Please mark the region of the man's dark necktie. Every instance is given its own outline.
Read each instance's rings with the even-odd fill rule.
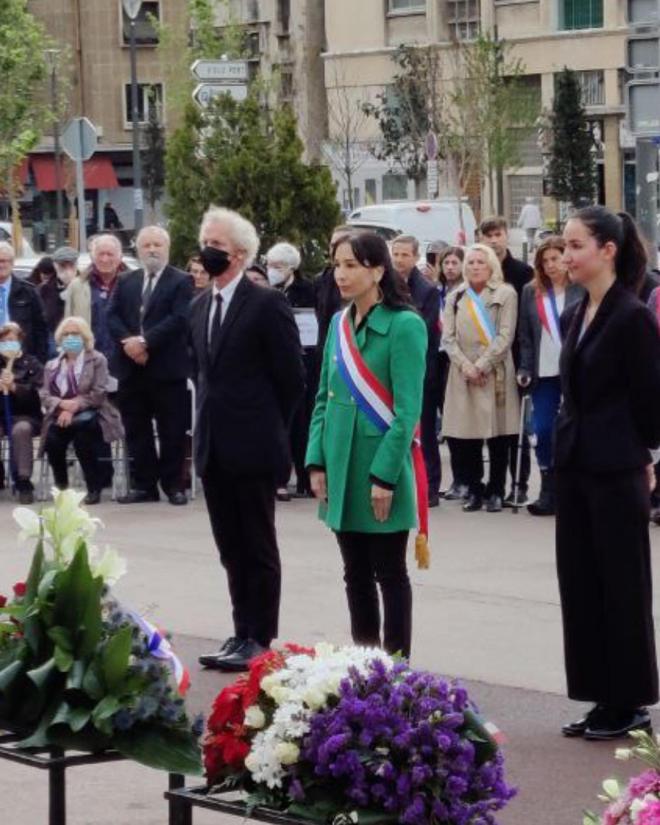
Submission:
[[[223,299],[221,294],[217,293],[215,297],[216,304],[215,311],[212,320],[211,331],[209,339],[209,349],[211,353],[214,352],[219,338],[222,320],[222,303]]]
[[[154,280],[157,273],[151,272],[147,274],[148,280],[146,288],[144,290],[142,298],[141,317],[143,320],[146,313],[153,290],[154,286]]]

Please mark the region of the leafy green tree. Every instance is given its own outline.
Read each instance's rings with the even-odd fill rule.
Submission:
[[[575,71],[565,68],[558,77],[550,122],[551,130],[551,153],[548,171],[551,194],[559,201],[567,202],[574,206],[593,201],[595,189],[595,164],[592,151],[593,142],[581,96],[581,90]]]
[[[19,215],[17,170],[21,163],[38,143],[44,129],[52,119],[52,112],[49,104],[45,102],[47,71],[44,49],[52,44],[43,27],[27,9],[27,0],[2,0],[0,8],[0,188],[5,190],[11,206],[14,225],[14,240],[17,245],[20,240],[20,219]]]
[[[288,106],[272,112],[262,106],[256,94],[252,93],[245,102],[237,102],[227,95],[216,100],[204,117],[189,106],[184,124],[170,144],[167,159],[167,210],[172,224],[173,258],[182,262],[196,247],[197,232],[202,214],[210,203],[216,203],[238,211],[255,224],[262,240],[262,252],[279,240],[285,239],[302,248],[305,270],[313,271],[321,267],[330,234],[340,217],[334,184],[328,168],[303,162],[303,145],[296,131],[296,118]]]

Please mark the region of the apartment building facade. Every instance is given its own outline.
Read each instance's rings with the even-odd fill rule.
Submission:
[[[327,132],[327,108],[322,54],[325,46],[324,22],[325,0],[216,0],[216,22],[219,27],[238,25],[243,31],[252,77],[259,73],[269,86],[272,105],[290,104],[296,113],[299,134],[304,144],[306,159],[315,161],[320,158],[322,144]]]
[[[362,0],[358,5],[351,0],[332,0],[326,4],[327,49],[324,56],[327,93],[330,108],[348,95],[356,104],[373,99],[391,82],[394,71],[392,55],[399,44],[447,44],[454,40],[472,40],[479,30],[491,32],[511,44],[513,57],[521,58],[529,87],[535,88],[544,109],[551,108],[556,76],[566,65],[578,72],[595,141],[599,200],[614,208],[634,208],[634,144],[624,124],[624,46],[627,33],[625,0]],[[360,203],[414,196],[414,186],[399,170],[374,159],[367,149],[380,137],[374,119],[364,121],[360,138],[364,161],[355,174],[353,200]],[[502,194],[506,216],[515,221],[526,196],[544,197],[544,149],[541,137],[534,134],[521,146],[521,167],[505,171]],[[546,216],[554,217],[554,204],[546,198]],[[340,187],[345,183],[339,175],[335,176]],[[348,193],[344,190],[341,198],[346,203]]]
[[[123,9],[121,0],[29,0],[28,9],[39,20],[67,58],[65,74],[56,78],[56,84],[66,89],[67,103],[66,117],[85,116],[96,126],[99,138],[97,152],[84,168],[86,213],[88,229],[94,231],[103,228],[103,206],[110,202],[127,230],[133,227],[133,190],[130,47],[130,24]],[[171,126],[171,121],[166,102],[166,85],[162,53],[158,50],[159,34],[151,19],[175,30],[187,30],[187,4],[181,0],[144,0],[136,24],[137,64],[140,122],[146,122],[150,100],[156,101],[164,126]],[[25,223],[44,222],[46,235],[52,235],[55,212],[55,175],[53,135],[46,135],[27,161],[22,209]],[[63,182],[67,193],[66,212],[74,192],[73,167],[66,160],[63,165]],[[50,95],[50,88],[45,88],[44,95]]]

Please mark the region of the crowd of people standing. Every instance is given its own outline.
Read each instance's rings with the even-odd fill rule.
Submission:
[[[218,651],[199,657],[203,667],[240,671],[278,635],[281,574],[274,501],[313,495],[320,500],[320,516],[335,534],[342,558],[353,640],[410,656],[412,640],[412,595],[406,560],[409,531],[417,527],[417,562],[427,564],[428,508],[459,498],[466,513],[527,504],[532,432],[541,479],[540,496],[527,507],[532,516],[557,515],[557,557],[570,697],[595,704],[586,717],[564,727],[564,734],[602,740],[650,724],[644,706],[657,700],[658,689],[651,607],[649,513],[657,486],[651,451],[660,443],[660,290],[632,219],[597,206],[580,210],[569,219],[563,234],[542,240],[531,267],[510,254],[507,222],[498,216],[481,222],[478,242],[463,248],[439,240],[428,246],[422,263],[418,238],[402,234],[389,245],[377,234],[341,225],[332,233],[328,267],[312,282],[301,276],[301,251],[286,241],[271,246],[259,264],[259,239],[253,224],[230,210],[211,206],[202,219],[197,253],[184,271],[170,265],[170,235],[160,226],[145,227],[135,239],[140,268],[124,272],[121,246],[113,234],[93,238],[89,270],[77,272],[75,250],[61,247],[24,282],[13,274],[12,245],[0,243],[0,389],[4,397],[3,435],[8,436],[10,477],[22,503],[33,500],[32,440],[38,433],[58,488],[69,485],[67,450],[73,444],[87,487],[86,504],[96,504],[113,477],[112,442],[126,441],[130,485],[119,504],[155,503],[163,493],[171,505],[186,505],[187,434],[195,417],[194,458],[231,597],[234,630]],[[443,494],[440,438],[447,441],[453,482]],[[301,340],[300,311],[316,318],[315,340]],[[192,382],[197,402],[194,414],[189,401]],[[488,454],[488,478],[485,482],[484,447]],[[525,414],[531,399],[531,430]]]

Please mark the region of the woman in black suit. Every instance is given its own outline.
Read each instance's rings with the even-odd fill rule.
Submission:
[[[615,214],[598,205],[579,210],[566,224],[564,258],[572,280],[588,291],[583,300],[567,309],[562,318],[563,347],[560,364],[563,401],[557,421],[555,453],[557,508],[557,562],[563,621],[568,694],[571,699],[595,703],[585,717],[563,727],[563,734],[591,739],[612,739],[651,725],[645,705],[658,701],[658,681],[654,637],[649,532],[649,483],[652,472],[651,450],[660,443],[660,333],[651,312],[636,298],[635,289],[645,270],[646,254],[632,219],[624,213]]]

